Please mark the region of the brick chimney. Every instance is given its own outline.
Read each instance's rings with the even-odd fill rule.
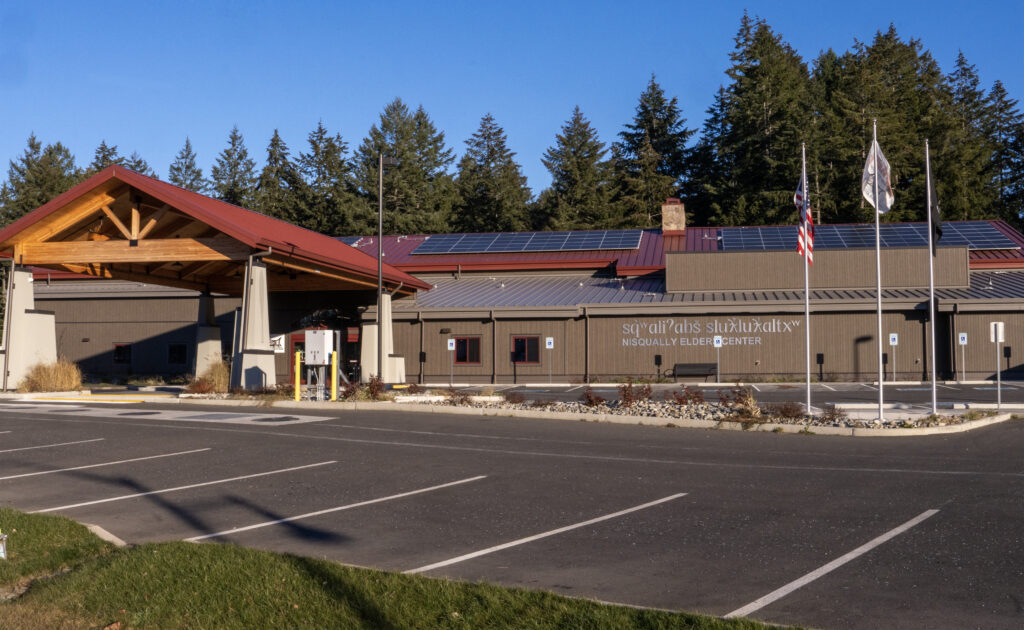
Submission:
[[[685,207],[679,198],[668,198],[661,207],[662,225],[662,229],[663,235],[679,235],[685,233]]]

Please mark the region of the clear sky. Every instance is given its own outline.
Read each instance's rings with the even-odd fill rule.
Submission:
[[[960,49],[977,66],[984,88],[1001,79],[1012,97],[1024,103],[1024,0],[972,0],[735,2],[731,0],[516,2],[459,1],[313,2],[155,0],[72,2],[3,0],[0,13],[0,165],[20,154],[31,131],[44,143],[62,141],[83,167],[101,140],[117,145],[123,156],[137,150],[164,180],[170,163],[189,135],[205,175],[237,123],[260,167],[272,132],[277,127],[294,154],[303,149],[306,136],[320,120],[355,148],[386,104],[398,96],[413,107],[421,103],[457,154],[488,111],[504,129],[535,194],[551,182],[539,159],[577,103],[608,144],[631,118],[639,95],[653,73],[669,95],[677,97],[689,127],[699,128],[716,89],[724,83],[729,54],[744,8],[764,19],[809,62],[828,47],[841,52],[894,23],[902,39],[918,38],[948,74]]]

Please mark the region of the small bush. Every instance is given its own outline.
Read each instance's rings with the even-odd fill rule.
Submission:
[[[719,401],[721,405],[731,410],[736,416],[750,418],[760,418],[762,413],[750,389],[746,388],[734,387],[733,389],[723,392],[719,391]]]
[[[827,423],[842,423],[848,420],[848,414],[842,409],[833,404],[825,407],[823,411],[819,417],[820,421]]]
[[[595,393],[592,388],[588,386],[581,397],[581,402],[588,407],[594,407],[599,406],[605,403],[606,399]]]
[[[673,401],[680,405],[703,404],[706,402],[702,391],[693,389],[688,386],[684,386],[682,390],[678,391],[674,390],[666,393],[665,397],[667,401]]]
[[[807,415],[803,405],[799,403],[791,401],[775,403],[768,406],[769,411],[776,417],[786,420],[801,420],[805,419]]]
[[[650,399],[652,392],[651,384],[645,383],[637,387],[630,378],[626,382],[618,387],[620,404],[625,407],[630,407],[638,402]]]
[[[367,393],[370,399],[375,401],[380,400],[385,389],[384,383],[379,375],[372,375],[366,386]]]
[[[470,401],[470,397],[468,393],[458,390],[451,386],[449,389],[445,391],[445,395],[450,403],[454,405],[467,405]]]
[[[353,380],[347,383],[343,383],[343,385],[339,391],[339,398],[343,400],[350,400],[358,398],[359,388],[359,384]]]
[[[43,364],[38,364],[32,367],[18,386],[18,392],[51,392],[79,390],[82,385],[82,373],[76,364],[61,356],[55,363]]]
[[[425,393],[426,389],[423,386],[416,383],[412,383],[407,389],[408,394],[420,394]]]
[[[227,362],[221,361],[211,365],[204,373],[186,387],[186,391],[190,393],[224,393],[228,392],[230,380],[230,367]],[[206,383],[202,385],[199,383]]]
[[[522,393],[516,391],[512,391],[503,394],[505,402],[513,404],[520,404],[524,402],[525,398]]]

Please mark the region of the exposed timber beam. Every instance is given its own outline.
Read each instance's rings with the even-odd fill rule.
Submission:
[[[146,224],[139,230],[137,238],[140,240],[145,238],[149,233],[165,215],[170,210],[170,206],[165,204],[147,219]]]
[[[21,244],[15,254],[19,264],[49,264],[98,262],[109,263],[127,263],[131,262],[148,263],[168,261],[180,262],[203,261],[244,260],[251,254],[251,249],[243,243],[227,238],[213,238],[197,239],[177,238],[173,239],[149,239],[132,246],[129,241],[85,241],[28,243]]]
[[[132,239],[132,235],[128,229],[124,224],[113,212],[109,207],[105,205],[101,209],[107,217],[125,238],[130,240]]]

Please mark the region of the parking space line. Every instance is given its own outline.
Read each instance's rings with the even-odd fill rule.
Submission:
[[[5,431],[0,431],[0,434],[4,434],[11,433],[11,431],[9,430]]]
[[[486,478],[486,474],[446,483],[397,494],[304,514],[255,524],[214,533],[197,536],[185,539],[186,542],[195,542],[206,539],[224,536],[270,526],[304,519],[331,513],[384,502],[446,488],[479,480]]]
[[[242,480],[295,471],[337,463],[336,459],[312,464],[294,467],[223,479],[152,491],[131,494],[85,502],[78,503],[44,509],[36,510],[30,513],[45,513],[105,503],[152,495],[161,494]]]
[[[460,556],[414,569],[403,571],[407,574],[423,573],[434,569],[462,562],[474,558],[562,533],[611,519],[641,510],[685,496],[687,493],[679,493],[630,508],[585,521],[516,540]]]
[[[95,442],[104,440],[106,438],[97,438],[95,439],[84,440],[64,443],[58,443],[26,447],[14,448],[12,449],[0,450],[0,453],[8,453],[12,452],[30,450],[56,447],[80,444]]]
[[[150,460],[155,459],[196,453],[210,451],[210,448],[203,448],[186,451],[135,458],[67,468],[29,473],[0,477],[0,481],[29,477],[50,474],[101,467],[119,464]]]
[[[939,510],[931,509],[846,554],[776,590],[726,615],[725,618],[742,617],[754,612],[821,577],[917,525],[936,514]]]
[[[831,391],[836,391],[836,389],[828,385],[823,383],[819,383],[819,385],[828,389]]]

